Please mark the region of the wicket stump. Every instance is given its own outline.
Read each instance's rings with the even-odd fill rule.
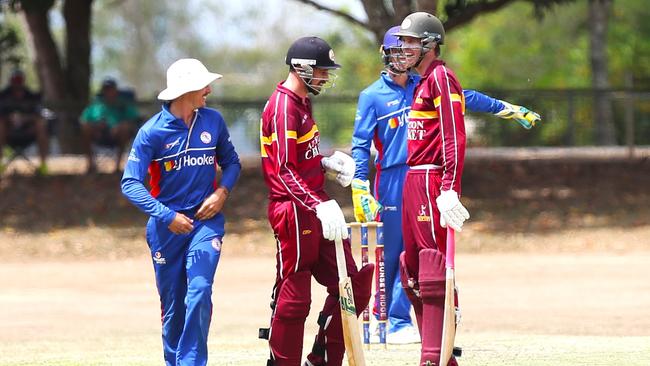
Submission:
[[[374,303],[379,314],[378,324],[379,338],[379,343],[386,347],[387,302],[386,293],[383,230],[383,223],[379,222],[355,223],[348,223],[348,228],[350,240],[352,241],[352,227],[359,227],[360,233],[361,261],[363,266],[369,263],[369,250],[368,227],[375,227],[375,262],[376,266],[375,279],[375,292],[376,294]],[[363,310],[363,342],[369,349],[370,343],[370,304]]]

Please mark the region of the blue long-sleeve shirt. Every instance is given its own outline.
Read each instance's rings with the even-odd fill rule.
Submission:
[[[378,171],[398,165],[406,164],[407,152],[406,138],[408,117],[415,88],[420,80],[418,75],[410,74],[405,87],[401,86],[393,81],[387,72],[382,72],[380,78],[361,92],[358,102],[352,140],[352,156],[356,164],[355,178],[364,180],[368,179],[368,162],[370,158],[370,148],[373,141],[378,152],[375,161],[375,165]],[[473,90],[463,90],[466,109],[475,112],[486,112],[496,114],[505,107],[500,101]]]
[[[239,158],[231,141],[224,119],[218,111],[208,108],[201,108],[197,110],[192,124],[188,127],[183,121],[170,113],[168,104],[164,104],[162,110],[145,123],[136,135],[121,182],[122,192],[132,203],[147,214],[168,224],[172,223],[176,212],[196,209],[217,187],[217,164],[222,169],[221,185],[231,191],[238,179],[241,168]],[[145,187],[143,182],[149,172],[150,178],[150,193]]]

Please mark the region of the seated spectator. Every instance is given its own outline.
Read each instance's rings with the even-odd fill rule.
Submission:
[[[22,145],[29,144],[35,140],[38,144],[38,150],[41,163],[37,169],[37,174],[44,175],[47,171],[48,135],[47,122],[43,115],[44,110],[41,105],[40,95],[32,92],[25,85],[25,76],[22,70],[15,70],[10,77],[9,85],[0,92],[0,173],[4,168],[2,164],[2,156],[5,145]]]
[[[116,81],[110,77],[103,81],[100,92],[92,103],[84,109],[80,118],[83,144],[87,159],[88,173],[96,172],[96,165],[92,147],[94,143],[105,146],[117,147],[117,153],[115,169],[116,172],[120,170],[122,156],[129,141],[136,129],[139,116],[134,101],[123,96],[118,89]]]

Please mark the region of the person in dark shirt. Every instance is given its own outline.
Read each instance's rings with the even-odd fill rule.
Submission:
[[[31,141],[36,141],[38,144],[38,149],[40,160],[40,164],[37,170],[38,174],[45,174],[47,171],[46,161],[48,152],[48,141],[47,122],[43,116],[43,110],[40,95],[29,90],[25,84],[25,76],[23,70],[15,70],[12,74],[9,81],[9,85],[0,92],[0,172],[5,168],[1,165],[4,146],[8,143],[16,143],[22,145]]]

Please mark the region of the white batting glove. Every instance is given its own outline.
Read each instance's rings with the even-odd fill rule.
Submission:
[[[459,200],[458,195],[454,190],[449,190],[447,191],[441,191],[441,194],[436,199],[436,203],[441,215],[440,216],[440,223],[442,227],[447,227],[448,224],[453,229],[458,232],[462,231],[462,227],[465,220],[469,219],[469,213]]]
[[[341,209],[337,202],[334,200],[329,200],[316,205],[316,214],[322,225],[323,237],[329,240],[344,239],[348,239],[348,232],[345,218]]]
[[[339,184],[344,187],[349,186],[354,176],[356,165],[352,157],[340,151],[336,151],[329,157],[322,157],[321,164],[323,168],[330,172],[336,173],[336,179]]]

